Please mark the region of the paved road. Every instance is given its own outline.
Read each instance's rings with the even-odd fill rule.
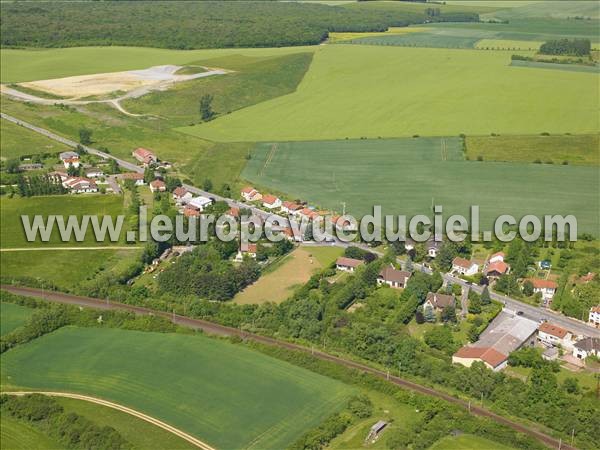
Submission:
[[[600,330],[589,326],[585,322],[570,318],[542,307],[535,307],[497,293],[489,292],[492,298],[504,303],[506,307],[515,311],[523,311],[525,316],[537,321],[548,320],[578,335],[583,335],[593,337],[600,337]],[[266,212],[253,206],[211,193],[190,185],[185,184],[182,186],[194,194],[208,197],[220,201],[224,201],[230,206],[234,207],[251,209],[253,213],[265,219],[270,216],[276,216],[283,223],[289,219],[282,216]],[[71,147],[75,147],[80,144],[74,141],[55,134],[47,130],[0,112],[0,117],[22,126]],[[90,154],[94,154],[107,159],[114,159],[122,167],[130,171],[143,173],[144,169],[132,163],[88,146],[83,146]],[[451,283],[469,287],[477,292],[481,292],[482,288],[471,284],[461,279],[448,274],[442,274],[443,278]],[[344,247],[351,245],[333,237],[333,245]],[[431,269],[415,263],[414,268],[430,274]],[[328,243],[314,243],[314,245],[332,245],[332,241]],[[364,245],[358,245],[372,252],[374,250]]]
[[[53,291],[44,291],[39,289],[6,285],[1,285],[0,288],[18,295],[41,298],[47,301],[103,309],[117,309],[126,310],[141,315],[153,315],[165,317],[178,325],[194,329],[199,329],[209,334],[224,336],[238,336],[245,340],[252,340],[266,345],[280,347],[312,354],[316,358],[371,374],[407,389],[430,396],[442,399],[466,409],[475,415],[490,418],[496,422],[538,439],[550,448],[559,448],[570,450],[574,448],[564,444],[560,445],[558,440],[538,430],[510,420],[489,410],[430,387],[424,386],[363,364],[300,345],[278,340],[213,323],[205,320],[195,319],[161,311],[104,300],[61,293]]]
[[[20,396],[34,394],[38,394],[53,397],[71,398],[101,405],[126,413],[155,425],[185,440],[195,446],[204,450],[217,450],[206,443],[160,420],[135,410],[122,405],[91,396],[62,392],[34,391],[3,391],[2,393],[7,395]]]

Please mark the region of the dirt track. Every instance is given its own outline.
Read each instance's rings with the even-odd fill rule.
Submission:
[[[225,336],[235,336],[272,346],[276,346],[293,350],[312,353],[315,357],[377,376],[402,387],[420,393],[441,399],[470,410],[471,414],[489,418],[500,424],[507,426],[519,432],[526,434],[539,440],[550,448],[558,448],[569,450],[574,448],[549,435],[506,418],[484,408],[476,406],[467,401],[452,396],[448,394],[387,373],[364,364],[335,356],[299,345],[274,339],[269,337],[253,334],[237,329],[216,324],[205,320],[193,319],[183,316],[141,307],[56,292],[44,291],[38,289],[5,285],[1,285],[0,288],[19,295],[42,298],[47,301],[91,307],[99,309],[120,309],[130,311],[137,314],[162,316],[171,320],[175,324],[195,329],[200,329],[210,334]]]
[[[40,394],[53,397],[63,397],[86,401],[115,409],[126,413],[141,419],[161,428],[187,441],[193,445],[204,450],[215,450],[213,447],[180,430],[152,417],[127,407],[111,402],[90,396],[61,392],[31,391],[17,391],[15,392],[3,392],[4,394],[20,396],[31,394]]]

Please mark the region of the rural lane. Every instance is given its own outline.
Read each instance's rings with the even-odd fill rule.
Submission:
[[[567,329],[577,335],[595,337],[600,337],[600,329],[596,329],[579,320],[562,315],[546,308],[529,305],[520,301],[494,292],[489,292],[492,298],[503,303],[508,308],[516,312],[521,310],[524,316],[539,322],[544,320],[552,322]],[[217,201],[224,201],[231,207],[250,209],[255,214],[266,220],[267,217],[275,217],[283,223],[287,218],[271,213],[266,212],[256,207],[211,193],[183,183],[184,188],[196,195],[200,195],[211,198]],[[81,144],[63,137],[44,129],[4,113],[0,113],[1,118],[7,120],[36,132],[71,147],[76,147]],[[143,173],[144,169],[132,163],[88,146],[81,146],[88,152],[103,158],[115,160],[119,166],[134,172]],[[479,293],[484,289],[480,286],[476,286],[450,274],[442,274],[445,281],[467,287]],[[316,243],[313,245],[334,245],[347,248],[348,243],[333,237],[333,242],[326,242]],[[432,270],[420,264],[415,263],[414,268],[430,274]],[[361,247],[373,251],[367,245],[358,245]]]
[[[150,423],[167,431],[185,440],[198,448],[205,450],[215,450],[215,448],[200,440],[160,420],[135,410],[119,404],[91,396],[62,392],[32,391],[3,391],[2,394],[17,396],[21,396],[33,394],[39,394],[51,397],[58,397],[76,399],[104,406],[126,413]]]
[[[549,447],[570,450],[574,448],[543,432],[506,418],[487,409],[473,404],[469,401],[454,397],[442,391],[413,382],[358,362],[336,356],[297,344],[278,340],[273,338],[259,335],[207,321],[142,307],[115,302],[51,291],[44,291],[39,289],[1,284],[0,288],[14,294],[40,298],[47,301],[89,307],[97,309],[117,309],[129,311],[141,315],[151,315],[160,316],[168,319],[177,325],[204,331],[209,334],[221,336],[236,336],[264,344],[312,354],[316,358],[374,375],[404,388],[423,394],[444,400],[466,409],[475,415],[488,418],[498,423],[509,427],[519,432],[524,433],[539,440]]]

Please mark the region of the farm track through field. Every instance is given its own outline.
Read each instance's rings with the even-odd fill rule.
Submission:
[[[568,450],[576,449],[543,432],[506,418],[485,408],[474,405],[469,401],[454,397],[449,394],[430,387],[424,386],[361,363],[346,359],[300,345],[243,331],[211,322],[147,308],[80,296],[57,292],[42,291],[41,289],[7,285],[1,285],[0,288],[17,295],[41,298],[47,301],[90,307],[100,309],[115,309],[126,310],[141,315],[157,315],[171,320],[174,324],[194,329],[198,329],[210,334],[222,336],[237,336],[243,339],[249,339],[259,343],[312,354],[316,358],[370,374],[412,391],[444,400],[469,410],[472,414],[490,419],[498,423],[535,438],[551,448],[556,448]]]
[[[94,397],[64,392],[27,391],[6,391],[2,394],[21,396],[32,394],[40,394],[51,397],[59,397],[75,399],[97,404],[111,408],[126,413],[150,423],[167,431],[185,440],[195,446],[204,450],[215,450],[213,447],[186,433],[157,419],[135,410],[122,405]]]
[[[274,143],[271,147],[271,148],[263,166],[260,172],[260,176],[263,176],[265,171],[272,160],[276,152],[278,147],[278,143]]]

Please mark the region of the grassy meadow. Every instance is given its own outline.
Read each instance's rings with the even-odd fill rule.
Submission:
[[[24,155],[29,155],[39,153],[57,153],[69,149],[59,142],[54,141],[6,120],[0,120],[0,133],[2,137],[0,143],[0,158],[5,159],[9,159],[18,158]]]
[[[314,427],[340,407],[351,391],[349,387],[330,379],[228,342],[199,336],[138,332],[115,329],[84,329],[66,327],[3,354],[1,358],[1,380],[4,389],[17,388],[47,389],[92,395],[123,404],[165,421],[219,448],[237,448],[248,447],[264,449],[287,447],[308,429]]]
[[[390,46],[332,45],[320,47],[315,53],[310,69],[294,93],[249,107],[208,123],[177,129],[187,134],[218,141],[269,141],[393,137],[420,135],[453,136],[463,133],[470,135],[559,133],[594,133],[599,130],[597,104],[600,87],[597,74],[510,67],[510,54],[471,50],[395,47]]]
[[[36,310],[11,303],[0,302],[0,335],[4,335],[9,333],[26,323],[29,318]]]
[[[537,161],[545,163],[562,164],[566,161],[570,165],[577,165],[600,166],[600,135],[590,135],[512,136],[500,136],[466,137],[466,156],[474,161],[481,155],[485,161],[498,161],[531,163]]]
[[[41,431],[33,426],[8,416],[2,416],[0,423],[0,449],[5,450],[29,450],[33,449],[40,450],[55,450],[61,448],[61,446]]]
[[[501,214],[511,214],[518,218],[526,214],[575,214],[578,220],[579,232],[597,233],[598,204],[595,200],[600,184],[600,175],[596,167],[468,161],[463,159],[461,140],[457,138],[408,138],[402,139],[319,141],[278,143],[274,152],[272,143],[258,144],[242,175],[256,185],[288,193],[289,198],[301,198],[323,208],[341,211],[341,202],[346,202],[348,212],[357,216],[371,213],[373,205],[381,205],[384,214],[429,214],[432,202],[443,206],[444,218],[454,214],[462,214],[469,217],[469,205],[480,205],[481,225],[491,230],[492,220]],[[559,179],[559,185],[551,182]]]
[[[482,437],[468,434],[461,434],[456,436],[448,436],[436,442],[429,450],[479,450],[483,449],[488,450],[511,450],[513,448]]]

